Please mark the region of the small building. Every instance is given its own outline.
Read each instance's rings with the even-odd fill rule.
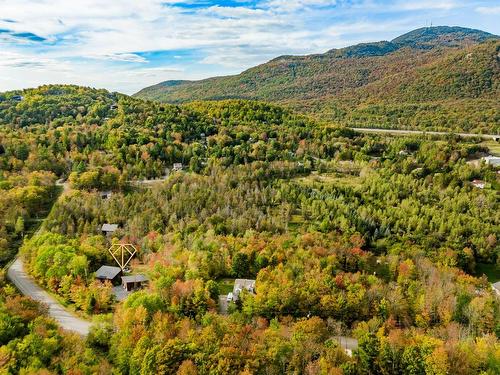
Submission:
[[[486,185],[486,182],[481,180],[474,180],[470,183],[475,187],[480,189],[484,189]]]
[[[149,280],[146,276],[141,274],[136,274],[138,275],[122,276],[122,287],[127,291],[132,291],[140,288],[144,286],[144,284],[148,282]]]
[[[20,95],[14,95],[16,96],[12,96],[12,100],[19,102],[25,99],[24,98],[24,97]]]
[[[494,167],[500,167],[500,157],[490,155],[482,158],[486,163],[486,164],[490,165]]]
[[[108,266],[104,265],[106,266],[102,266],[96,271],[95,275],[96,279],[97,279],[103,282],[108,281],[109,281],[114,284],[116,284],[118,280],[118,278],[121,274],[122,272],[121,268],[114,266]]]
[[[111,105],[110,108],[111,110],[115,110],[118,109],[118,105],[115,103]]]
[[[254,294],[255,292],[255,282],[257,281],[250,279],[236,279],[234,284],[231,301],[236,301],[239,299],[239,295],[243,290],[247,290],[249,292]],[[228,302],[229,300],[229,294],[228,296]]]
[[[181,163],[174,163],[173,166],[173,171],[181,171],[183,168],[183,164]]]
[[[100,193],[102,199],[105,200],[110,199],[112,195],[112,192],[110,191],[104,191]]]
[[[110,224],[106,223],[102,225],[101,230],[102,234],[107,236],[112,235],[118,228],[118,224]]]
[[[497,282],[492,284],[492,287],[495,292],[499,297],[500,295],[500,281]]]

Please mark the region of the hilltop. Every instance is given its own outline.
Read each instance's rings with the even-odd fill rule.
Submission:
[[[167,81],[141,90],[134,96],[172,103],[181,103],[196,100],[217,100],[233,98],[273,101],[331,120],[349,125],[412,128],[425,128],[439,130],[460,130],[490,132],[498,132],[500,111],[498,102],[500,69],[499,57],[500,37],[482,31],[463,28],[442,26],[415,30],[389,41],[362,44],[308,56],[282,56],[234,76],[219,77],[198,81]]]

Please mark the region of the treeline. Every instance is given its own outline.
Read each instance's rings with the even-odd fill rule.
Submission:
[[[57,194],[54,183],[55,177],[52,173],[46,172],[27,172],[11,173],[0,170],[0,267],[4,265],[12,258],[16,251],[16,248],[25,234],[30,232],[33,227],[37,225],[37,220],[46,214]]]
[[[0,371],[4,374],[42,374],[65,373],[71,374],[78,373],[85,374],[98,373],[105,374],[111,372],[111,365],[101,353],[96,340],[91,336],[86,344],[78,335],[64,332],[57,326],[56,322],[47,316],[47,307],[40,304],[26,297],[18,295],[12,286],[5,285],[3,278],[0,282]]]

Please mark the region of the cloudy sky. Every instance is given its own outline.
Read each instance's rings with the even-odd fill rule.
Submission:
[[[264,0],[135,0],[0,0],[0,91],[38,86],[47,83],[71,83],[114,90],[131,94],[148,85],[171,79],[197,79],[217,75],[233,74],[282,54],[308,54],[368,41],[389,40],[410,30],[428,25],[458,25],[500,34],[500,0]]]

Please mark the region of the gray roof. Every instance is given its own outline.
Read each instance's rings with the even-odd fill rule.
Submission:
[[[492,286],[498,294],[499,292],[500,294],[500,281],[493,283]]]
[[[122,277],[122,283],[127,283],[144,282],[149,280],[145,275],[139,274],[135,274],[137,275],[123,276]]]
[[[103,223],[101,230],[104,232],[113,232],[117,230],[118,228],[118,224],[111,224],[105,223],[104,225]]]
[[[486,162],[487,164],[495,166],[500,166],[500,157],[496,157],[491,155],[483,158]]]
[[[233,290],[233,294],[236,300],[238,297],[240,292],[244,289],[248,290],[248,291],[253,293],[255,288],[255,282],[257,281],[250,279],[236,279],[234,285]]]
[[[96,278],[103,279],[113,280],[114,278],[120,274],[121,270],[119,267],[111,266],[102,266],[95,272]]]

